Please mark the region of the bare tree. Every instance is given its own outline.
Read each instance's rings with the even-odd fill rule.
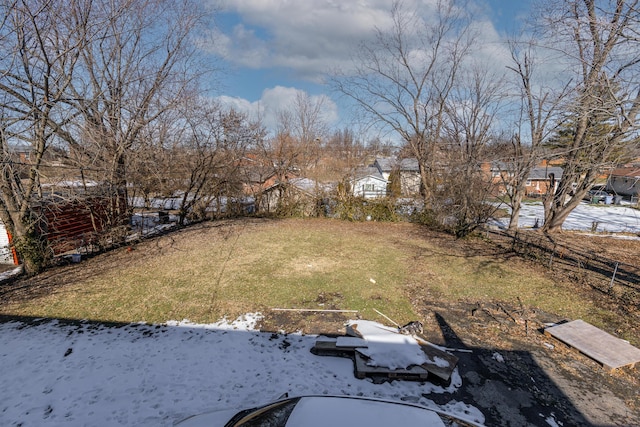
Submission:
[[[482,171],[481,164],[485,158],[489,144],[493,137],[493,124],[500,110],[503,96],[501,79],[478,63],[462,72],[458,83],[451,93],[449,101],[445,107],[446,116],[445,127],[447,146],[442,151],[443,155],[441,159],[443,166],[439,174],[439,184],[434,191],[435,197],[431,204],[434,213],[451,228],[458,237],[462,237],[470,233],[489,219],[496,209],[489,201],[492,194],[492,179]]]
[[[278,115],[279,122],[278,127],[278,136],[286,135],[292,139],[292,143],[296,145],[296,149],[287,150],[291,154],[295,153],[295,162],[294,166],[306,174],[317,166],[320,156],[321,145],[328,134],[328,126],[325,119],[325,98],[321,97],[314,98],[303,92],[298,91],[292,105],[280,111]]]
[[[284,186],[291,177],[303,174],[307,176],[312,172],[316,173],[321,154],[322,143],[328,133],[328,127],[324,116],[325,98],[313,98],[302,92],[298,92],[294,101],[291,105],[278,112],[278,121],[274,136],[266,138],[259,142],[257,149],[258,157],[253,173],[259,172],[262,179],[274,178],[272,184],[277,184],[279,189],[277,199],[282,201],[285,196]],[[262,206],[262,188],[254,190],[258,206]]]
[[[233,110],[221,111],[215,106],[205,107],[187,119],[187,134],[181,144],[182,150],[182,164],[175,165],[183,170],[184,177],[181,188],[182,196],[179,213],[180,223],[183,223],[187,215],[199,220],[206,216],[206,210],[213,200],[218,201],[217,206],[221,206],[220,198],[240,193],[238,173],[241,158],[248,148],[256,146],[264,136],[263,127],[258,123],[249,122],[246,116]]]
[[[508,68],[514,73],[518,107],[515,122],[517,131],[510,137],[507,145],[503,145],[504,150],[499,158],[500,163],[504,166],[504,172],[501,176],[502,183],[506,191],[506,203],[511,209],[508,229],[512,231],[517,230],[521,204],[526,192],[526,183],[532,170],[544,157],[544,145],[556,127],[561,107],[567,91],[566,87],[554,88],[544,84],[544,77],[540,73],[540,65],[537,61],[535,42],[527,41],[522,43],[512,42],[510,46],[512,63]],[[546,205],[553,191],[544,195]]]
[[[250,121],[246,115],[232,109],[226,110],[216,103],[197,97],[185,99],[182,106],[153,127],[156,131],[149,139],[149,143],[138,151],[132,163],[136,170],[130,182],[130,192],[138,192],[148,201],[155,196],[181,198],[175,208],[178,212],[180,225],[187,220],[201,220],[220,212],[230,198],[241,195],[242,189],[240,170],[243,157],[248,150],[257,146],[266,133],[260,122]]]
[[[418,160],[425,200],[427,207],[435,186],[436,157],[437,145],[443,138],[447,103],[454,88],[464,59],[469,53],[473,40],[469,25],[470,19],[464,8],[452,1],[438,0],[429,16],[422,16],[416,11],[407,11],[401,2],[395,2],[391,11],[392,28],[376,30],[374,40],[361,45],[353,60],[355,72],[335,76],[332,80],[335,89],[349,98],[375,122],[391,131],[407,145]]]
[[[3,53],[0,63],[0,142],[2,153],[2,173],[0,177],[0,217],[13,237],[15,248],[22,260],[25,272],[31,274],[40,270],[45,264],[49,255],[41,224],[41,213],[34,202],[40,195],[40,181],[44,155],[55,140],[56,130],[73,117],[64,106],[70,82],[71,71],[76,67],[87,30],[86,13],[76,2],[63,5],[56,2],[39,2],[23,0],[10,3],[4,2],[0,8],[5,18],[0,29],[0,49]],[[12,149],[17,144],[25,144],[29,150],[29,159],[17,159],[11,155]],[[20,169],[27,171],[21,176]]]
[[[362,142],[358,140],[353,130],[346,127],[345,129],[337,130],[330,136],[322,147],[322,156],[327,175],[330,179],[335,181],[344,176],[345,171],[351,173],[358,167],[363,165],[367,156],[374,154]]]
[[[175,108],[181,99],[188,96],[204,67],[195,62],[197,47],[193,39],[194,33],[206,15],[196,3],[188,0],[118,0],[107,2],[86,0],[92,12],[92,31],[82,50],[81,68],[74,71],[70,90],[73,108],[78,112],[78,119],[64,130],[64,137],[81,165],[92,164],[105,172],[94,178],[109,187],[115,201],[112,217],[113,224],[120,223],[127,213],[127,206],[121,202],[127,199],[127,164],[130,154],[145,143],[142,136],[146,127],[161,119],[165,113]]]
[[[105,182],[111,187],[114,203],[107,206],[113,210],[113,223],[119,223],[126,212],[126,188],[128,156],[143,139],[147,127],[169,110],[198,77],[199,69],[192,61],[197,46],[191,37],[206,15],[198,3],[187,0],[117,0],[113,1],[83,0],[53,1],[18,0],[0,4],[4,17],[0,29],[0,48],[4,54],[0,59],[0,140],[3,156],[3,171],[0,181],[0,216],[14,238],[15,246],[28,274],[43,268],[49,253],[38,207],[44,196],[40,185],[47,171],[42,160],[52,148],[67,153],[66,166],[74,166],[81,177]],[[12,146],[20,141],[30,148],[29,162],[18,163],[11,155]]]
[[[568,70],[574,83],[572,102],[563,125],[566,129],[564,142],[560,147],[559,155],[563,160],[563,178],[549,203],[545,216],[544,232],[559,232],[564,221],[596,181],[599,174],[606,168],[615,165],[632,146],[637,129],[640,110],[640,48],[638,35],[639,19],[639,0],[563,0],[560,6],[555,2],[544,15],[547,34],[572,67]]]

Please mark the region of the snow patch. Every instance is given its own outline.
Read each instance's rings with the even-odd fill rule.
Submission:
[[[272,401],[285,392],[291,395],[320,394],[365,396],[399,401],[408,396],[421,396],[432,393],[453,393],[463,382],[456,368],[447,387],[411,381],[376,384],[369,380],[357,380],[353,374],[353,363],[350,359],[314,356],[310,351],[319,337],[311,335],[277,335],[253,330],[261,316],[257,313],[251,313],[234,320],[223,319],[217,323],[203,325],[184,320],[157,325],[141,323],[114,326],[91,322],[69,323],[43,319],[39,322],[0,322],[0,377],[4,386],[0,389],[0,425],[35,425],[44,427],[66,425],[111,425],[170,426],[188,416],[214,410],[243,409]],[[479,413],[478,409],[454,402],[444,409],[462,416]],[[429,402],[422,396],[419,403]]]
[[[420,347],[415,338],[398,333],[397,329],[385,326],[376,322],[359,320],[348,322],[348,326],[356,330],[367,342],[367,347],[358,349],[359,352],[369,358],[367,364],[371,366],[382,367],[392,369],[399,369],[406,368],[412,365],[422,365],[428,361],[427,357]]]

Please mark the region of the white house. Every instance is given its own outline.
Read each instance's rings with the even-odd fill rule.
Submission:
[[[384,197],[386,197],[388,181],[382,175],[375,167],[369,167],[357,171],[354,178],[350,181],[353,196],[362,197],[369,199]]]

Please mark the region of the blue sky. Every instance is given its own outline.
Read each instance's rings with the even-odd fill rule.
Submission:
[[[368,37],[375,26],[383,26],[387,21],[392,1],[385,0],[222,0],[223,9],[217,16],[218,31],[215,35],[212,51],[224,59],[225,72],[216,91],[221,101],[238,109],[254,114],[260,109],[265,125],[272,126],[276,112],[289,107],[297,91],[303,91],[313,97],[325,96],[326,120],[334,127],[347,126],[344,110],[337,99],[321,81],[325,73],[332,68],[348,68],[349,56],[357,44]],[[469,0],[478,12],[474,14],[483,31],[487,46],[492,46],[490,55],[502,56],[505,52],[496,52],[506,36],[518,31],[527,15],[531,0]],[[405,0],[406,5],[416,2],[430,3],[434,0]]]

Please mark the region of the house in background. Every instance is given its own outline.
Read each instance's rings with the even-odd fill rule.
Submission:
[[[288,209],[297,214],[304,216],[316,216],[321,213],[319,209],[324,197],[331,189],[329,186],[307,178],[292,178],[285,182],[278,182],[263,191],[259,203],[258,212],[274,213],[280,209]]]
[[[352,194],[357,197],[362,197],[368,199],[387,197],[387,190],[388,182],[376,167],[371,166],[357,170],[350,182]]]
[[[32,152],[33,154],[33,149],[32,145],[24,143],[20,143],[13,145],[9,145],[8,150],[10,156],[16,161],[27,164],[31,164]]]
[[[492,186],[491,189],[492,195],[497,196],[506,194],[508,183],[512,180],[514,175],[513,168],[509,163],[498,161],[493,161],[491,162],[485,162],[481,163],[480,168],[486,178],[490,180]]]
[[[38,218],[37,226],[41,235],[47,239],[51,251],[54,256],[63,255],[69,252],[78,253],[82,252],[89,253],[100,249],[101,245],[113,240],[117,235],[117,230],[122,231],[129,221],[128,215],[116,219],[113,214],[118,203],[126,213],[127,200],[122,192],[116,197],[98,186],[82,187],[78,181],[62,181],[54,184],[46,184],[42,186],[47,192],[44,197],[33,209]],[[17,265],[19,261],[15,249],[11,247],[11,237],[4,224],[0,221],[0,263],[12,263]]]
[[[242,195],[246,198],[253,198],[256,202],[258,211],[263,204],[261,198],[267,193],[273,194],[275,189],[298,177],[299,174],[297,169],[293,168],[283,171],[278,171],[275,165],[250,157],[245,157],[240,162],[237,172],[237,178],[240,184]],[[271,202],[267,200],[265,206],[268,206]]]
[[[640,166],[637,165],[633,166],[622,167],[614,169],[610,173],[607,182],[607,190],[608,190],[620,195],[627,196],[636,197],[640,195]]]
[[[529,196],[540,196],[549,192],[555,192],[562,178],[563,170],[561,167],[555,166],[540,166],[538,167],[534,167],[530,172],[526,182],[526,194]]]
[[[531,169],[525,183],[525,191],[527,196],[534,197],[538,197],[550,191],[553,184],[553,191],[557,190],[559,183],[562,180],[563,170],[560,166],[552,166],[544,163]],[[499,195],[507,193],[507,187],[514,176],[514,167],[508,163],[495,161],[490,163],[486,162],[481,165],[481,168],[493,185],[493,195]]]
[[[400,180],[400,190],[402,196],[415,196],[420,193],[421,181],[418,160],[415,158],[398,159],[387,157],[377,158],[373,164],[383,178],[389,182],[393,180],[394,175],[398,176]]]

